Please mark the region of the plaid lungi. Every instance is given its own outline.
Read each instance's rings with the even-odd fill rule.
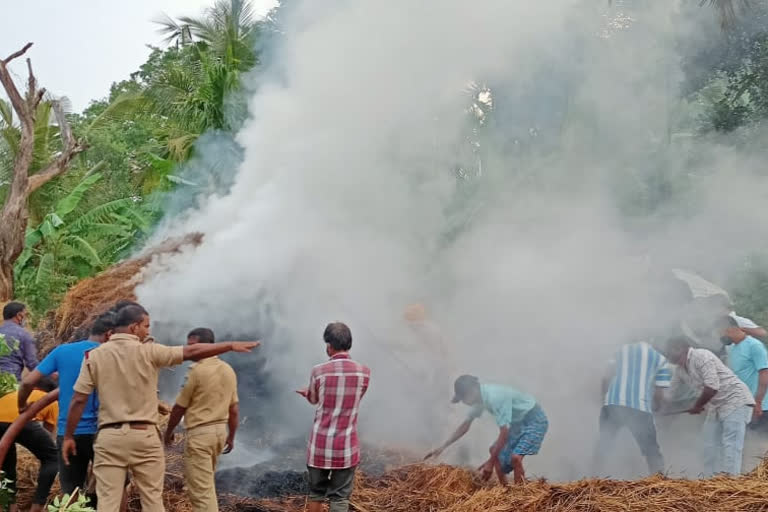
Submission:
[[[549,425],[547,417],[541,408],[538,404],[528,412],[522,422],[510,426],[510,431],[507,443],[500,453],[499,458],[502,469],[506,474],[513,470],[511,463],[512,455],[534,455],[538,453]]]

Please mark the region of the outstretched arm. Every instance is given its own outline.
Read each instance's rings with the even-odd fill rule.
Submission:
[[[437,449],[432,451],[425,456],[425,460],[430,458],[434,458],[439,457],[444,450],[451,445],[457,441],[466,434],[469,430],[471,426],[473,419],[468,419],[463,422],[446,442],[442,446]]]
[[[185,345],[183,348],[183,359],[195,361],[215,356],[228,352],[232,352],[247,353],[260,346],[260,341],[253,341],[251,342],[228,342],[208,344],[199,343],[192,345]]]

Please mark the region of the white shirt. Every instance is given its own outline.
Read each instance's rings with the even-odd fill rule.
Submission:
[[[686,364],[677,367],[672,380],[672,388],[679,386],[681,380],[700,393],[705,386],[717,391],[711,400],[704,406],[708,414],[714,413],[720,421],[741,406],[755,405],[755,400],[746,385],[719,359],[710,350],[689,348]]]

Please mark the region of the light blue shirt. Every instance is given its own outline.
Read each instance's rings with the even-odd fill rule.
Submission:
[[[493,415],[498,426],[503,427],[522,422],[526,414],[536,406],[536,401],[532,396],[517,390],[511,387],[491,384],[481,384],[480,387],[482,399],[482,403],[473,406],[469,414],[468,419],[473,420],[479,418],[483,413],[486,410]]]
[[[735,374],[746,384],[753,396],[757,393],[759,382],[759,373],[761,370],[768,369],[768,351],[763,343],[751,336],[747,336],[745,339],[738,343],[733,343],[727,347],[727,359],[728,365]],[[768,410],[768,393],[767,393],[762,405],[762,410]]]
[[[615,369],[615,373],[604,399],[604,405],[615,405],[627,407],[651,413],[655,387],[669,387],[671,380],[671,371],[664,356],[654,349],[650,344],[643,342],[624,345],[617,353],[613,362]]]

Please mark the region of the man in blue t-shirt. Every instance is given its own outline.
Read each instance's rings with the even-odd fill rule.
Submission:
[[[78,377],[86,353],[108,340],[114,328],[115,314],[110,311],[96,318],[91,328],[88,339],[58,346],[31,372],[24,377],[18,393],[19,410],[22,411],[28,407],[28,398],[31,391],[42,378],[58,372],[59,376],[59,412],[57,429],[58,433],[57,443],[59,450],[59,473],[62,491],[69,495],[76,489],[86,489],[87,470],[94,457],[93,445],[98,429],[98,399],[95,393],[90,396],[83,414],[75,433],[76,455],[70,457],[69,465],[64,464],[61,454],[62,436],[66,429],[66,417],[74,391],[74,385]]]
[[[766,394],[768,387],[768,352],[764,344],[756,338],[749,336],[733,317],[727,316],[720,320],[719,326],[722,337],[721,341],[726,345],[727,363],[729,367],[747,386],[754,397],[756,404],[753,411],[752,427],[759,425],[764,429],[768,408],[768,398]]]

